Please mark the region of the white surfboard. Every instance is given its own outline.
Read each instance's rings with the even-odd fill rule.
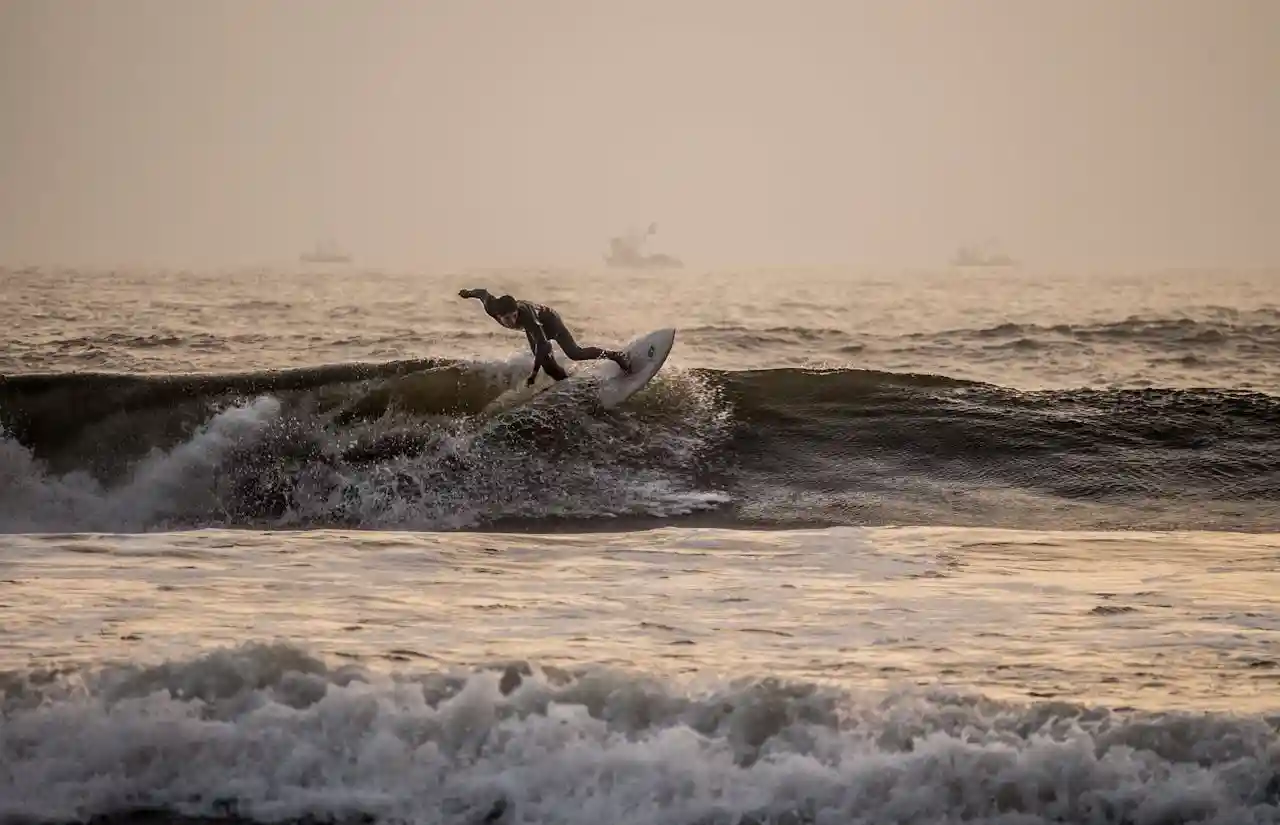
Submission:
[[[599,381],[597,392],[602,405],[606,408],[615,407],[643,388],[660,370],[674,345],[675,329],[668,328],[648,333],[629,344],[625,350],[631,357],[631,373],[625,373],[612,361],[604,362],[598,371]]]

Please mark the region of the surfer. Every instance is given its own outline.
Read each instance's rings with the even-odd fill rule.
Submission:
[[[558,313],[550,307],[516,299],[510,295],[494,296],[483,288],[459,290],[459,296],[465,299],[476,298],[482,300],[486,313],[503,326],[512,329],[522,329],[525,333],[534,356],[534,368],[526,382],[530,387],[535,381],[540,368],[557,381],[564,380],[568,376],[553,356],[550,341],[559,343],[566,356],[575,361],[592,360],[607,358],[613,361],[625,372],[631,372],[630,359],[626,353],[594,347],[579,347]]]

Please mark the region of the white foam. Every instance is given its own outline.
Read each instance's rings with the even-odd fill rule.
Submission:
[[[0,531],[23,532],[50,530],[137,530],[163,526],[167,517],[217,509],[213,474],[231,450],[255,439],[280,412],[280,403],[265,395],[243,405],[220,411],[187,440],[169,451],[155,450],[136,466],[125,483],[106,489],[84,471],[59,476],[48,473],[26,448],[9,438],[0,438]]]
[[[0,739],[0,820],[25,817],[64,821],[146,808],[210,817],[232,813],[262,821],[353,816],[412,823],[534,822],[580,823],[891,822],[903,823],[1196,822],[1230,823],[1275,822],[1280,811],[1273,763],[1280,741],[1264,720],[1211,715],[1134,717],[1061,705],[1019,706],[948,694],[908,693],[866,697],[808,685],[748,681],[703,688],[621,672],[587,671],[572,679],[538,671],[519,680],[516,670],[394,676],[332,669],[295,648],[251,645],[153,669],[117,668],[49,681],[8,681]]]
[[[675,371],[658,376],[645,391],[646,397],[673,407],[683,417],[679,423],[641,424],[616,415],[602,419],[564,396],[554,403],[521,405],[534,392],[523,386],[531,360],[523,355],[508,360],[474,365],[487,377],[509,388],[480,415],[441,437],[424,453],[390,457],[369,467],[343,469],[341,490],[330,481],[310,489],[292,489],[294,507],[286,519],[294,525],[325,523],[340,505],[353,521],[366,528],[434,530],[473,527],[504,518],[562,518],[609,519],[625,516],[673,516],[713,509],[731,501],[725,491],[694,488],[686,470],[700,451],[719,443],[727,431],[730,416],[718,397],[695,377]],[[648,451],[642,465],[620,466],[622,452]],[[543,434],[509,444],[505,433],[527,430]]]
[[[663,517],[714,509],[730,500],[725,492],[694,482],[699,453],[713,449],[727,433],[728,413],[714,392],[693,376],[672,369],[655,379],[637,401],[641,409],[604,415],[570,397],[472,417],[417,417],[390,410],[375,419],[337,421],[302,404],[283,417],[281,402],[269,396],[219,413],[183,443],[139,460],[124,479],[104,485],[85,472],[51,473],[14,439],[0,439],[0,532],[89,531],[127,532],[205,526],[330,526],[336,523],[371,528],[462,529],[505,519]],[[504,388],[521,389],[530,363],[527,354],[472,366],[484,379]],[[414,449],[378,448],[386,433],[401,428]],[[370,445],[367,457],[347,455],[354,445]]]

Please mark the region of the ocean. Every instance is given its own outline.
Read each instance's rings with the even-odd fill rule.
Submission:
[[[545,269],[420,272],[321,267],[187,271],[0,269],[0,823],[558,823],[592,825],[835,825],[839,823],[1231,823],[1280,823],[1280,271],[752,270],[625,272]],[[525,398],[530,359],[522,334],[502,329],[456,291],[479,286],[555,306],[581,343],[616,347],[655,328],[677,327],[676,347],[657,379],[618,409],[600,410],[589,390]]]

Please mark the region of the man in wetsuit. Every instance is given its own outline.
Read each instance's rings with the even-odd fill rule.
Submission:
[[[494,296],[484,289],[463,289],[457,294],[464,299],[476,298],[482,300],[486,313],[503,326],[512,329],[523,329],[535,358],[533,370],[525,384],[532,386],[540,368],[558,382],[568,376],[553,357],[550,340],[559,343],[566,356],[575,361],[591,360],[607,358],[615,362],[624,372],[631,372],[630,361],[626,353],[593,347],[579,347],[557,312],[549,307],[514,298],[510,295]]]

